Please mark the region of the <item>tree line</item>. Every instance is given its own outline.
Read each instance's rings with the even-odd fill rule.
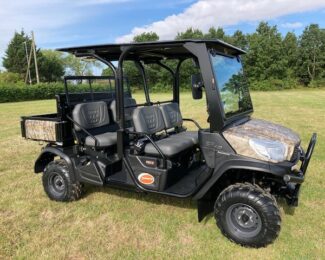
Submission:
[[[211,27],[206,34],[198,29],[190,28],[183,32],[178,33],[174,40],[189,39],[219,39],[245,50],[247,54],[242,57],[245,73],[252,88],[261,90],[291,88],[298,86],[325,86],[325,30],[320,28],[318,24],[311,24],[305,27],[301,35],[297,36],[294,32],[289,32],[283,36],[276,26],[272,26],[265,22],[260,22],[254,33],[246,34],[239,30],[228,36],[222,28]],[[65,74],[80,75],[88,75],[92,73],[92,68],[99,65],[98,63],[85,61],[68,54],[63,54],[55,51],[38,49],[37,54],[42,82],[60,81]],[[0,81],[11,77],[18,81],[23,79],[26,75],[27,63],[24,47],[24,41],[30,49],[31,43],[30,37],[21,30],[20,34],[16,32],[9,44],[3,59],[3,65],[7,71],[0,73]],[[156,65],[145,65],[148,76],[148,85],[154,90],[162,90],[171,84],[170,73]],[[125,71],[131,83],[140,85],[141,76],[133,63],[125,62]],[[181,85],[189,88],[189,77],[194,71],[193,64],[189,61],[182,64]],[[135,36],[133,42],[159,41],[159,35],[153,31]],[[165,61],[170,67],[175,66],[175,61]],[[110,70],[104,69],[102,75],[110,75]],[[35,75],[32,70],[31,75]]]
[[[49,82],[57,82],[62,81],[63,76],[68,75],[92,75],[94,67],[100,67],[100,63],[95,61],[87,61],[77,58],[73,55],[46,49],[41,49],[37,48],[36,54],[40,77],[40,81],[44,83]],[[9,43],[3,58],[3,67],[7,70],[0,73],[0,83],[17,83],[25,81],[27,70],[27,62],[26,47],[29,56],[32,46],[32,38],[22,30],[19,32],[15,32],[13,37]],[[31,59],[30,70],[31,79],[34,84],[36,82],[36,78],[34,59]]]
[[[235,31],[232,35],[227,35],[223,29],[212,27],[205,33],[198,29],[190,28],[183,32],[177,34],[174,40],[191,39],[219,39],[223,41],[245,50],[248,54],[243,55],[242,59],[246,75],[253,89],[262,90],[275,89],[294,88],[298,86],[325,86],[325,30],[320,28],[318,24],[311,24],[305,27],[301,35],[297,36],[294,32],[289,32],[283,36],[278,30],[277,26],[272,26],[265,22],[260,22],[254,33],[246,34],[239,30]],[[148,76],[154,88],[164,88],[164,83],[168,79],[169,73],[155,65],[147,65]],[[182,66],[181,84],[188,87],[189,77],[193,71],[193,67],[189,61]],[[159,35],[154,32],[148,32],[134,37],[133,42],[154,41],[159,41]],[[141,80],[136,69],[130,64],[126,64],[126,70],[131,80],[137,81]],[[104,74],[109,74],[109,70],[104,70]],[[172,67],[176,65],[171,63]]]

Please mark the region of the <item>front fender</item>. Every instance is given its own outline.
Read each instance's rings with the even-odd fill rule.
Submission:
[[[278,177],[283,177],[289,170],[285,167],[271,167],[269,163],[249,158],[236,155],[226,155],[219,159],[214,170],[213,174],[211,178],[196,194],[192,199],[198,200],[203,198],[204,196],[212,187],[219,179],[224,173],[230,170],[236,170],[240,169],[244,170],[248,170],[256,172],[261,172],[271,174]]]
[[[60,157],[61,158],[66,161],[66,162],[68,166],[70,174],[71,172],[71,177],[76,181],[76,177],[74,169],[73,163],[69,155],[64,152],[62,148],[53,147],[49,146],[46,146],[42,151],[41,153],[35,162],[34,168],[34,172],[37,173],[43,172],[46,166],[49,162],[53,161],[56,156]]]

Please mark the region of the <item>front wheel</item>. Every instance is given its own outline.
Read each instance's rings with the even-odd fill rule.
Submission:
[[[281,219],[279,209],[275,200],[270,194],[258,186],[247,183],[239,183],[227,187],[217,198],[214,209],[217,225],[225,236],[231,240],[241,245],[251,247],[262,247],[272,243],[278,236],[280,231]]]
[[[82,196],[82,192],[81,183],[72,181],[67,164],[64,160],[60,159],[61,160],[56,160],[51,162],[45,167],[42,179],[44,189],[49,198],[53,200],[60,201],[70,201],[77,200]]]

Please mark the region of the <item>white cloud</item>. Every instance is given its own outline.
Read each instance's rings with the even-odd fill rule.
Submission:
[[[200,0],[193,4],[181,13],[169,16],[162,20],[154,22],[150,24],[133,28],[130,33],[117,38],[115,42],[130,42],[135,35],[152,31],[156,32],[160,37],[163,40],[173,39],[177,33],[185,30],[190,27],[197,28],[206,31],[212,26],[221,26],[234,25],[243,22],[248,22],[271,19],[285,15],[312,10],[325,7],[325,0],[319,0],[307,1],[305,0]]]
[[[289,29],[295,29],[303,27],[303,24],[300,22],[294,22],[292,23],[289,22],[281,24],[281,27]]]

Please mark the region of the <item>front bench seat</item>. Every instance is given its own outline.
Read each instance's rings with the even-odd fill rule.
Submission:
[[[133,122],[136,132],[146,133],[150,135],[155,134],[164,130],[165,128],[164,120],[161,112],[159,108],[155,106],[148,106],[146,107],[139,107],[134,110],[133,115]],[[169,157],[173,157],[182,152],[194,146],[190,139],[180,139],[172,138],[166,137],[168,138],[161,139],[155,142],[165,156]],[[144,152],[147,154],[159,156],[159,153],[155,147],[150,143],[145,144]]]
[[[164,104],[160,106],[159,107],[162,113],[166,129],[182,129],[183,121],[183,120],[178,103],[167,103],[169,104]],[[190,139],[196,146],[199,143],[198,138],[198,131],[181,131],[183,132],[178,132],[174,134],[171,134],[170,137],[177,138],[186,138]]]
[[[74,124],[74,128],[80,135],[84,136],[84,145],[95,147],[95,141],[92,137],[85,134],[82,128],[86,129],[90,133],[97,139],[97,147],[103,148],[117,144],[117,132],[109,132],[109,127],[110,121],[108,112],[107,105],[104,101],[96,101],[98,102],[81,103],[76,105],[73,110],[72,115],[73,120],[81,126],[80,128],[77,124]]]

